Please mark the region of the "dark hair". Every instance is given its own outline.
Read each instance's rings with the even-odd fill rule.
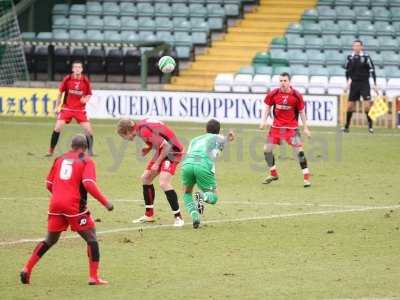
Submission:
[[[352,42],[355,43],[360,43],[361,45],[362,46],[363,46],[363,42],[359,39],[356,39]]]
[[[77,134],[79,135],[75,135],[72,139],[71,146],[71,148],[75,150],[80,149],[84,150],[85,151],[88,147],[88,145],[86,137],[80,134]]]
[[[83,66],[83,62],[80,60],[74,60],[73,62],[72,60],[71,67],[75,64],[81,64],[82,68]]]
[[[287,77],[289,80],[289,82],[291,78],[289,73],[288,72],[284,72],[280,74],[280,76],[285,77]]]
[[[207,133],[215,134],[219,134],[220,132],[220,122],[215,119],[212,119],[208,121],[206,127]]]

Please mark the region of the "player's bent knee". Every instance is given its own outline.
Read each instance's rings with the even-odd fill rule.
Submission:
[[[160,181],[159,186],[160,184],[161,189],[165,191],[173,189],[173,188],[170,182],[168,181]]]
[[[152,181],[150,176],[148,174],[144,174],[140,177],[141,179],[142,184],[148,185],[149,183],[150,185]]]

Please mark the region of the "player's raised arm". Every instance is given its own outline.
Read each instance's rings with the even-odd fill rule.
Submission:
[[[95,166],[94,162],[90,160],[86,163],[85,168],[82,179],[82,183],[84,186],[87,192],[97,200],[110,211],[113,210],[113,206],[111,202],[109,202],[107,198],[102,194],[97,185],[96,182]]]

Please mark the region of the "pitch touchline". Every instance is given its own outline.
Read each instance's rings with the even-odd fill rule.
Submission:
[[[0,124],[9,125],[18,125],[27,126],[25,125],[42,127],[44,126],[49,127],[54,126],[50,123],[44,122],[30,122],[26,121],[22,122],[6,121],[4,121],[0,123]],[[332,135],[333,134],[342,134],[342,133],[336,130],[321,131],[313,129],[315,133],[328,134]],[[262,133],[264,132],[260,130],[255,128],[243,128],[238,131],[249,132],[258,132]],[[114,127],[117,125],[111,124],[93,124],[94,127]],[[396,136],[400,136],[400,134],[392,133],[379,133],[378,136],[390,136],[388,137]],[[361,132],[352,132],[351,135],[369,136],[372,134],[365,132],[366,133]],[[204,129],[201,126],[197,127],[186,127],[183,129],[188,130],[200,130]],[[228,126],[234,124],[226,124],[226,127],[230,127]],[[255,127],[258,127],[258,124],[254,124]],[[73,124],[73,126],[77,126],[79,125]]]
[[[204,221],[203,224],[219,224],[262,220],[274,219],[287,218],[307,216],[316,215],[325,215],[358,212],[362,212],[374,210],[395,209],[400,208],[400,205],[390,205],[392,206],[369,207],[338,210],[332,210],[309,212],[296,213],[280,214],[275,214],[264,216],[254,217],[240,218],[221,220],[216,220]],[[111,233],[115,233],[133,231],[143,229],[148,230],[152,229],[169,228],[173,228],[173,225],[166,224],[164,225],[147,225],[121,228],[105,230],[96,232],[99,235],[103,235]],[[14,245],[33,242],[38,242],[43,240],[43,238],[37,238],[33,239],[22,239],[14,241],[0,242],[0,246]],[[74,239],[80,237],[77,235],[68,235],[61,238],[63,239]],[[184,225],[189,227],[189,224]]]

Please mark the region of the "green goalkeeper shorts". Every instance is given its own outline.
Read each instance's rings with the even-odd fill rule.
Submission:
[[[204,191],[208,191],[215,190],[217,186],[216,183],[215,174],[210,170],[204,166],[200,164],[192,164],[184,164],[181,168],[181,180],[184,186],[194,186],[196,183],[200,190]]]

